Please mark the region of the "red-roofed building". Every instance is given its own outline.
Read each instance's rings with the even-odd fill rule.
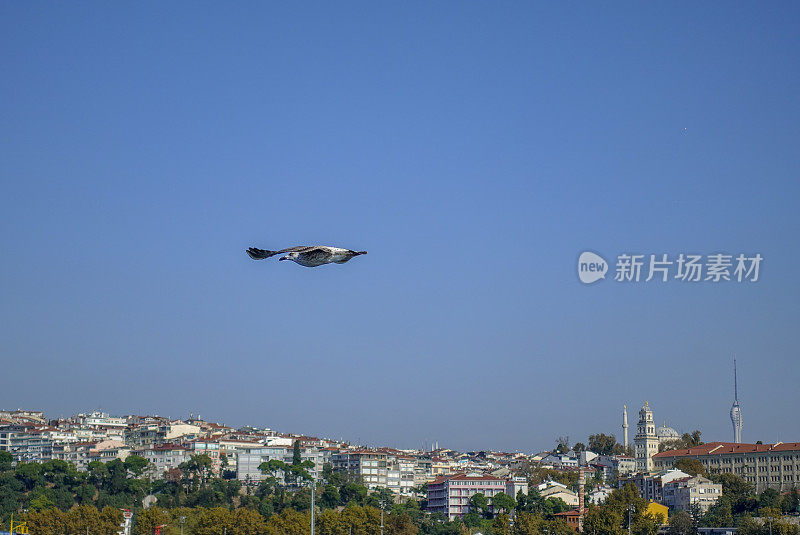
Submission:
[[[731,473],[739,476],[753,485],[758,493],[770,488],[780,491],[788,490],[800,486],[800,443],[751,444],[720,442],[712,442],[691,448],[667,451],[654,455],[653,459],[656,470],[671,468],[678,459],[692,458],[700,461],[708,473]]]
[[[579,530],[580,522],[580,518],[581,516],[578,508],[555,514],[554,516],[563,520],[568,524],[570,528],[577,532]]]

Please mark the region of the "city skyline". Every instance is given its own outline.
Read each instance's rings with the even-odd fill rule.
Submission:
[[[420,444],[383,444],[362,436],[356,438],[333,434],[329,435],[316,433],[311,430],[295,429],[282,429],[266,424],[242,423],[235,420],[232,426],[230,420],[222,419],[206,419],[201,412],[190,411],[186,414],[181,414],[129,412],[109,413],[103,407],[99,406],[85,410],[74,410],[67,415],[63,412],[51,413],[43,411],[52,420],[69,418],[78,415],[100,414],[112,417],[124,417],[133,415],[148,416],[187,421],[194,419],[204,420],[231,427],[235,429],[246,427],[269,429],[275,432],[295,434],[345,442],[370,447],[391,447],[401,449],[414,449],[424,451],[433,451],[439,449],[441,440],[435,437],[423,440]],[[579,437],[567,435],[557,435],[551,444],[540,447],[524,448],[517,447],[506,449],[488,446],[482,448],[458,447],[445,443],[441,444],[442,448],[453,449],[459,451],[476,451],[483,450],[534,453],[541,451],[549,451],[562,436],[568,438],[571,445],[588,441],[588,436]],[[653,422],[658,429],[659,437],[662,430],[675,431],[680,435],[698,430],[702,433],[701,437],[704,442],[715,442],[730,443],[743,442],[740,440],[726,440],[722,437],[707,437],[702,429],[689,429],[678,425],[676,430],[668,423],[674,423],[666,418],[654,418]],[[623,405],[623,416],[621,424],[618,429],[595,430],[590,434],[601,433],[614,436],[619,444],[627,448],[629,444],[627,430],[628,426],[627,405]],[[0,407],[0,412],[14,410],[41,410],[35,408],[27,407]],[[654,413],[646,399],[642,408]],[[778,443],[783,441],[777,439],[771,442]],[[738,395],[734,406],[738,406]],[[759,438],[764,443],[769,442]]]

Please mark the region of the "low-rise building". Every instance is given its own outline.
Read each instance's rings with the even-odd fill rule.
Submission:
[[[699,476],[678,478],[664,484],[662,489],[663,499],[663,504],[675,510],[688,512],[695,507],[704,512],[719,499],[722,494],[722,485],[714,483],[710,480],[698,475]]]
[[[577,507],[579,504],[579,498],[578,494],[567,487],[567,486],[557,482],[552,481],[548,481],[541,484],[537,487],[542,498],[546,499],[550,498],[563,500],[569,507]]]
[[[51,455],[53,459],[61,460],[74,464],[77,470],[84,471],[88,469],[90,451],[96,442],[64,442],[53,445]]]
[[[581,514],[578,508],[554,514],[556,518],[564,520],[567,524],[573,531],[578,532],[580,528],[581,524]]]
[[[588,495],[588,502],[597,505],[599,505],[605,501],[613,491],[613,487],[603,486],[596,489]]]
[[[555,469],[578,468],[579,464],[579,459],[573,452],[569,452],[566,454],[551,453],[541,459],[539,462],[542,466],[550,467]]]
[[[640,497],[655,502],[662,502],[663,498],[663,494],[662,490],[664,485],[677,479],[689,477],[689,474],[676,469],[670,469],[651,475],[644,473],[640,473],[628,481],[637,487]]]
[[[89,450],[87,458],[89,462],[97,461],[105,463],[118,459],[124,461],[131,452],[131,448],[121,441],[107,440],[92,445]]]
[[[134,450],[133,453],[142,457],[149,461],[148,471],[152,477],[159,477],[165,472],[172,469],[177,468],[183,463],[190,459],[190,449],[184,446],[175,444],[163,444],[161,445],[153,445],[153,447]]]

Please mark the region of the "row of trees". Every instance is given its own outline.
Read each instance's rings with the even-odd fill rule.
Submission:
[[[281,512],[266,518],[256,511],[244,508],[232,511],[226,508],[182,508],[168,509],[153,507],[141,511],[135,516],[134,535],[152,535],[158,525],[163,535],[180,535],[182,526],[185,534],[199,535],[310,535],[310,513],[287,508]],[[79,506],[66,513],[54,508],[26,514],[31,533],[38,535],[115,535],[122,513],[109,508],[99,511],[92,506]],[[383,514],[383,534],[388,535],[464,535],[474,532],[475,527],[460,521],[449,521],[437,515],[423,515],[418,508],[408,509],[404,506],[396,504]],[[323,510],[316,516],[316,535],[379,535],[381,531],[381,511],[376,507],[351,504],[344,508]],[[536,512],[518,511],[513,523],[507,513],[501,513],[479,525],[482,532],[488,535],[573,535],[573,532],[563,520],[548,519]]]
[[[79,505],[65,512],[53,507],[28,512],[24,517],[27,522],[29,532],[36,535],[80,535],[84,534],[101,535],[116,535],[123,520],[123,515],[120,510],[110,507],[105,507],[101,510],[89,505]]]
[[[12,454],[0,450],[0,520],[7,522],[11,514],[26,509],[34,511],[55,508],[65,512],[77,505],[91,505],[101,509],[108,507],[116,509],[132,507],[139,504],[148,491],[151,483],[141,475],[148,463],[145,459],[134,455],[128,457],[125,461],[115,460],[108,463],[95,462],[89,463],[87,471],[78,471],[73,464],[59,460],[51,460],[41,463],[34,462],[14,464]]]

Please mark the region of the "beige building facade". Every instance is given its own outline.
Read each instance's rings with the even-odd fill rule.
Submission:
[[[692,448],[668,451],[656,454],[653,458],[654,465],[657,470],[671,468],[678,459],[691,458],[699,460],[703,465],[707,473],[731,473],[739,476],[752,485],[758,493],[770,488],[780,491],[785,491],[800,487],[800,443],[752,444],[713,442]]]

